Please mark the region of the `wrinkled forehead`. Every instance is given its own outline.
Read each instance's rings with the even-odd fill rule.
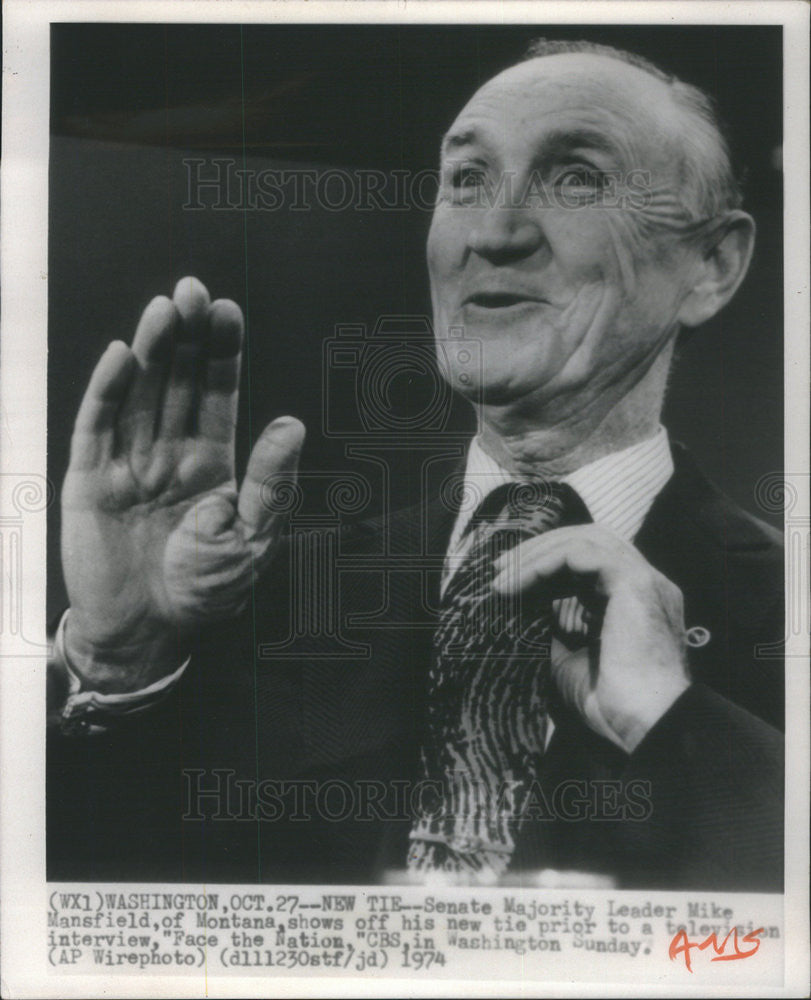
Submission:
[[[631,158],[634,162],[621,164],[628,167],[654,168],[667,162],[672,156],[672,145],[683,131],[684,123],[665,82],[636,67],[608,57],[589,53],[564,53],[529,60],[505,71],[483,85],[462,110],[446,135],[442,148],[452,150],[466,144],[481,143],[508,151],[514,147],[541,146],[551,133],[558,139],[569,130],[575,135],[591,137],[595,144],[608,148],[615,147],[622,159]]]

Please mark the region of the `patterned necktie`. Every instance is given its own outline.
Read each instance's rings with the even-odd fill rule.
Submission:
[[[497,880],[508,869],[522,812],[545,749],[551,681],[550,646],[553,619],[552,600],[532,591],[506,596],[494,592],[495,558],[521,541],[562,525],[590,521],[589,513],[575,492],[566,484],[533,481],[506,483],[485,498],[470,523],[467,553],[444,591],[434,643],[434,657],[428,680],[427,723],[421,754],[424,789],[436,791],[436,796],[423,801],[411,833],[408,867],[412,874],[443,872],[482,883]]]

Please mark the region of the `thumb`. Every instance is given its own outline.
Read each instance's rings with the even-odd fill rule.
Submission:
[[[589,649],[584,646],[571,650],[555,636],[551,644],[551,671],[553,679],[565,703],[582,714],[592,686],[592,673]]]
[[[594,680],[598,669],[597,654],[593,647],[583,646],[571,651],[558,638],[553,638],[551,648],[551,668],[552,676],[565,704],[579,713],[582,718],[593,731],[624,749],[624,745],[606,719],[601,707],[595,687]]]
[[[287,485],[295,482],[299,458],[305,435],[304,425],[294,417],[284,416],[273,421],[265,429],[255,444],[250,456],[246,473],[238,496],[238,515],[252,534],[264,532],[280,511],[282,504],[273,504],[273,478],[279,476]]]

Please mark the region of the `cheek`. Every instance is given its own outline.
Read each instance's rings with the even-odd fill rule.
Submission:
[[[470,223],[465,212],[451,211],[447,205],[440,203],[436,208],[433,215],[426,245],[427,263],[432,280],[448,278],[460,269],[464,263]]]
[[[647,234],[643,218],[635,211],[583,208],[569,211],[556,222],[553,236],[550,228],[550,240],[554,242],[555,256],[570,284],[599,283],[612,286],[625,299],[633,296],[638,290],[640,272],[651,259],[654,252],[653,242]]]
[[[686,259],[679,244],[679,235],[651,228],[643,212],[626,211],[616,213],[609,223],[614,255],[621,275],[621,287],[625,301],[631,303],[639,314],[656,326],[668,326],[672,323],[680,301],[686,288]]]
[[[556,213],[554,217],[547,217],[544,227],[552,258],[556,283],[560,283],[559,295],[574,308],[585,308],[594,296],[610,288],[615,289],[624,284],[623,277],[622,254],[617,252],[621,243],[604,213],[580,209]]]
[[[640,266],[646,251],[645,241],[638,221],[626,212],[618,212],[606,217],[606,229],[610,245],[615,277],[620,291],[624,298],[630,298],[637,292]]]

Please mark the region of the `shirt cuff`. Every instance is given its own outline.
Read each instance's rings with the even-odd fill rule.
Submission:
[[[65,626],[70,609],[66,609],[60,620],[53,643],[53,655],[57,664],[64,668],[68,681],[68,696],[61,713],[60,727],[65,735],[93,735],[106,732],[117,717],[130,715],[147,710],[168,696],[178,684],[190,661],[190,656],[172,673],[137,691],[105,694],[82,689],[83,682],[71,664],[65,645]]]

